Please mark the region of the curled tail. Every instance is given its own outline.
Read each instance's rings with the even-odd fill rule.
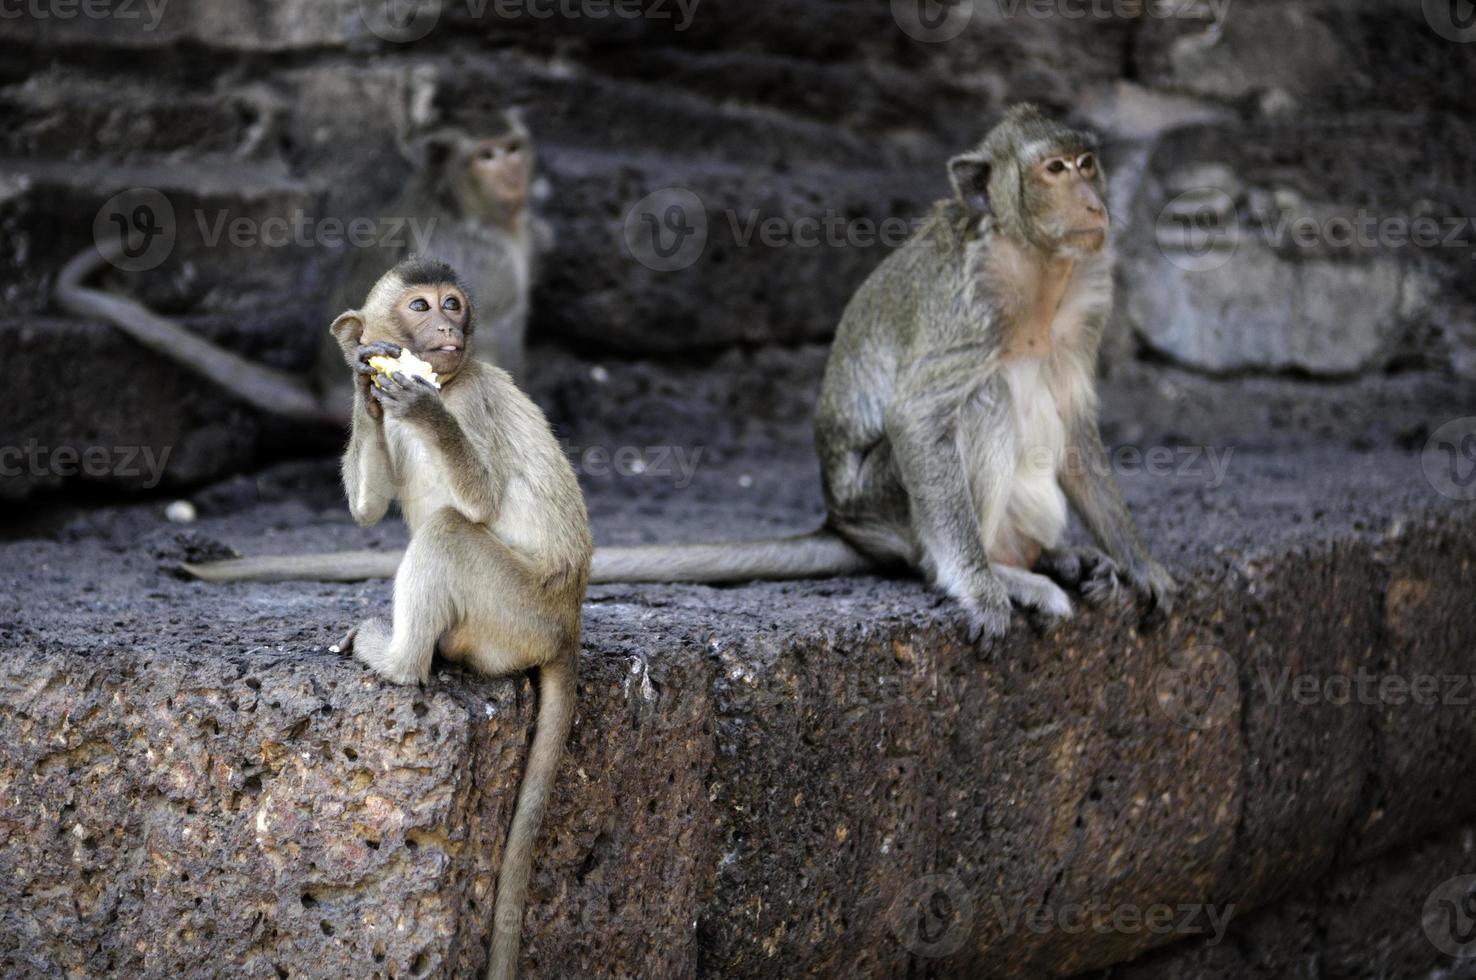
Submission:
[[[837,535],[824,529],[787,538],[694,545],[618,547],[596,549],[591,568],[590,584],[618,582],[689,582],[716,583],[820,577],[853,574],[874,568],[876,564]]]
[[[405,552],[398,550],[362,550],[333,553],[315,553],[296,555],[250,557],[198,564],[183,563],[180,570],[197,579],[214,582],[241,581],[273,582],[299,580],[352,582],[368,579],[393,577]]]
[[[578,643],[558,659],[539,668],[539,701],[535,732],[498,875],[493,929],[486,980],[513,980],[517,968],[523,915],[534,844],[571,725],[576,701]]]
[[[55,280],[54,299],[61,308],[77,316],[104,320],[151,350],[194,371],[226,391],[232,393],[261,411],[295,420],[336,425],[346,422],[338,413],[327,411],[306,383],[289,374],[247,360],[204,339],[133,300],[83,285],[86,280],[122,252],[122,240],[111,240],[85,250],[66,263]]]

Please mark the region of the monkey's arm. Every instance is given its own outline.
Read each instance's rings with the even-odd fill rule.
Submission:
[[[1177,585],[1167,571],[1148,554],[1140,539],[1112,469],[1095,420],[1090,413],[1083,413],[1071,423],[1068,433],[1069,450],[1067,463],[1060,471],[1060,483],[1068,499],[1103,550],[1120,565],[1136,591],[1166,611],[1170,608]]]
[[[427,381],[397,373],[393,377],[397,384],[375,391],[387,413],[417,428],[421,436],[438,449],[446,465],[448,485],[457,510],[474,523],[490,524],[495,522],[500,512],[508,475],[503,468],[492,464],[473,446],[461,424]]]
[[[351,513],[359,526],[370,526],[382,519],[394,494],[394,477],[382,423],[371,416],[364,387],[356,385],[351,437],[342,461],[342,478]]]
[[[990,640],[1006,632],[1010,619],[1010,597],[991,569],[986,540],[993,532],[1005,487],[995,476],[1001,469],[980,464],[986,459],[1009,459],[1014,451],[1009,428],[1001,423],[1011,410],[1006,391],[998,379],[971,393],[968,387],[973,375],[967,358],[939,355],[932,369],[916,369],[902,377],[896,399],[886,409],[885,422],[898,478],[908,495],[914,531],[923,550],[925,570],[934,585],[958,601],[968,613],[971,638]]]
[[[103,250],[116,250],[122,243],[117,241],[87,250],[70,260],[57,277],[54,297],[62,308],[79,316],[99,318],[113,324],[142,345],[190,369],[263,412],[317,424],[342,424],[343,419],[328,409],[304,379],[254,363],[213,344],[131,300],[81,285],[108,260]]]

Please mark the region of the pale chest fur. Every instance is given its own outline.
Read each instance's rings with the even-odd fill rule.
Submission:
[[[976,270],[982,290],[994,299],[996,324],[1000,334],[1000,358],[1005,361],[1023,358],[1070,359],[1096,340],[1090,334],[1109,310],[1112,298],[1109,256],[1097,255],[1081,258],[1045,258],[1009,241],[996,240],[994,247],[986,251]]]
[[[995,561],[1029,568],[1041,547],[1055,547],[1067,524],[1067,506],[1057,478],[1066,459],[1069,422],[1080,413],[1094,411],[1093,397],[1095,336],[1111,304],[1109,265],[1094,258],[1041,262],[1008,244],[993,250],[982,275],[998,302],[996,323],[1001,333],[998,370],[1010,394],[1015,451],[1002,520],[988,546]]]
[[[441,453],[411,424],[394,418],[385,418],[384,429],[396,495],[408,526],[413,531],[439,509],[454,504],[448,488],[449,483]]]

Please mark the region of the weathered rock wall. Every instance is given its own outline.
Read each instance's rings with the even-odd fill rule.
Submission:
[[[1412,366],[1476,377],[1476,296],[1469,273],[1476,180],[1471,169],[1473,46],[1440,4],[1248,0],[1150,5],[1153,15],[1133,16],[1132,4],[963,2],[932,28],[906,3],[646,3],[641,19],[592,15],[588,2],[548,18],[546,3],[425,3],[427,36],[398,44],[376,4],[280,2],[234,5],[181,0],[63,18],[46,3],[0,21],[0,288],[26,370],[0,393],[0,445],[85,439],[76,428],[25,409],[50,397],[56,343],[41,336],[77,329],[45,320],[55,269],[92,240],[94,221],[114,193],[143,186],[162,194],[175,238],[154,269],[111,273],[107,281],[241,350],[284,367],[303,363],[328,315],[323,300],[346,253],[331,222],[374,217],[412,166],[399,148],[408,135],[445,122],[477,127],[505,105],[522,104],[539,139],[546,192],[540,206],[557,235],[536,300],[535,343],[607,358],[659,357],[679,364],[735,346],[826,341],[850,292],[945,185],[942,162],[983,133],[1007,102],[1028,98],[1092,124],[1105,135],[1120,237],[1121,320],[1106,353],[1117,364],[1142,352],[1207,372],[1354,375]],[[76,420],[134,444],[183,425],[209,428],[232,416],[228,440],[178,438],[167,479],[181,485],[281,450],[272,432],[183,374],[161,366],[176,412],[131,385],[116,386],[110,353],[72,345]],[[4,480],[11,496],[59,482],[53,475]],[[653,253],[652,226],[679,269]],[[288,227],[286,246],[259,241]]]
[[[1190,438],[1216,424],[1236,450],[1227,470],[1124,477],[1148,545],[1188,583],[1172,620],[1154,626],[1130,610],[1096,610],[1049,630],[1023,618],[988,657],[962,644],[957,615],[914,582],[864,578],[727,588],[600,586],[587,603],[579,714],[537,856],[524,963],[528,977],[1043,977],[1104,968],[1178,939],[1201,940],[1207,912],[1185,923],[1178,909],[1233,906],[1233,944],[1207,948],[1205,978],[1229,976],[1257,942],[1252,911],[1382,857],[1476,817],[1470,672],[1476,533],[1470,506],[1434,492],[1416,445],[1401,449],[1404,398],[1366,409],[1390,427],[1350,425],[1374,444],[1339,445],[1311,386],[1205,384],[1185,390],[1184,411],[1113,425],[1152,446],[1170,424]],[[388,606],[388,584],[208,586],[170,578],[159,566],[219,540],[251,552],[396,545],[404,529],[353,527],[327,463],[281,468],[196,495],[202,517],[184,537],[151,506],[88,511],[39,536],[0,545],[0,875],[16,897],[0,906],[0,971],[7,975],[168,974],[462,976],[478,964],[491,884],[533,714],[530,685],[439,670],[424,691],[388,686],[325,651],[347,623]],[[637,494],[597,478],[586,482],[601,541],[674,540],[813,525],[819,500],[806,450],[798,437],[746,452],[721,446],[682,492]],[[1081,910],[1175,910],[1174,925],[1071,932]],[[1261,443],[1218,417],[1233,403],[1251,430],[1293,408],[1306,414]],[[1357,920],[1337,918],[1336,882],[1303,898],[1331,931]],[[1389,911],[1390,933],[1419,938],[1420,928],[1407,889]],[[1452,955],[1419,947],[1398,962],[1453,965]],[[1468,872],[1448,847],[1430,865]],[[1132,413],[1131,397],[1109,390],[1109,404]],[[1263,941],[1285,956],[1284,926]]]

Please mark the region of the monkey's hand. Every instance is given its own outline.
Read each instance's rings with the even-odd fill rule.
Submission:
[[[1126,576],[1121,566],[1104,552],[1092,547],[1072,547],[1047,550],[1041,555],[1036,569],[1065,586],[1078,589],[1090,605],[1098,607],[1114,603],[1125,603],[1129,601],[1129,591],[1125,588]]]
[[[371,418],[378,420],[383,418],[383,408],[376,396],[377,390],[373,380],[379,373],[369,362],[370,358],[377,356],[399,357],[400,349],[398,345],[387,342],[377,342],[369,345],[358,345],[345,351],[347,361],[355,372],[357,385],[364,396],[364,403]]]
[[[444,411],[437,388],[425,378],[408,376],[402,372],[396,372],[389,377],[393,383],[371,387],[370,394],[390,418],[405,420],[423,419],[439,411]]]
[[[1128,565],[1126,569],[1126,578],[1139,596],[1149,602],[1153,610],[1166,614],[1172,611],[1174,597],[1178,589],[1178,585],[1163,566],[1148,557]]]
[[[365,345],[356,345],[350,348],[345,348],[345,354],[348,365],[356,374],[362,377],[371,378],[379,372],[369,364],[369,359],[376,356],[399,357],[402,350],[400,346],[390,342],[381,341]]]

